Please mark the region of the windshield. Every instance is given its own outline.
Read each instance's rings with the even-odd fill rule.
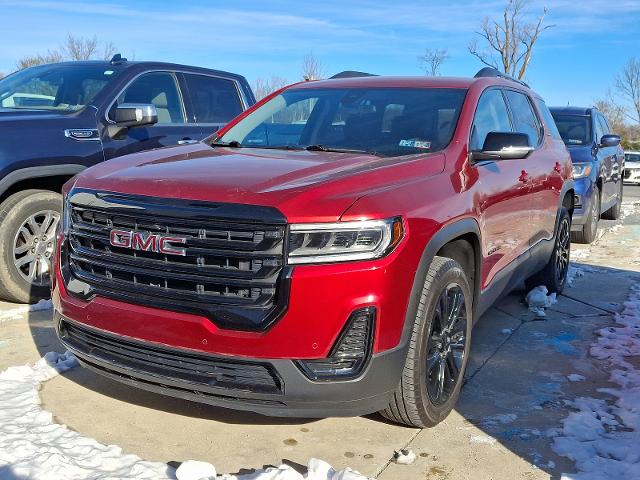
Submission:
[[[639,162],[640,164],[640,153],[625,153],[625,161],[630,162]]]
[[[569,146],[574,145],[588,145],[592,143],[591,126],[591,117],[582,115],[555,114],[554,112],[553,117],[559,132],[565,144]]]
[[[444,148],[451,140],[466,93],[465,89],[419,88],[293,88],[278,95],[241,120],[217,141],[239,147],[270,148],[306,148],[312,150],[363,151],[385,156],[397,156],[438,151]]]
[[[51,110],[66,113],[75,112],[85,107],[119,72],[104,65],[58,65],[54,64],[26,69],[11,75],[0,81],[0,109],[7,109]]]

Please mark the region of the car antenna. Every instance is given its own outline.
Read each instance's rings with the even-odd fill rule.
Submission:
[[[112,65],[116,65],[121,64],[127,62],[127,58],[123,58],[121,54],[119,53],[115,53],[117,54],[114,54],[110,61],[111,66]]]

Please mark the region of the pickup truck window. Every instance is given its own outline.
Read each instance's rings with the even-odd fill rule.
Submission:
[[[195,121],[200,124],[224,124],[241,113],[243,109],[238,90],[235,83],[230,80],[212,76],[184,73],[195,116]]]
[[[155,105],[158,113],[158,124],[182,124],[186,123],[186,118],[181,96],[179,92],[177,83],[173,74],[169,72],[151,72],[142,75],[135,79],[124,91],[117,99],[116,106],[125,103],[150,104]],[[113,107],[109,117],[112,118]]]
[[[218,140],[223,143],[235,141],[246,147],[301,148],[312,146],[334,149],[363,150],[385,156],[399,156],[420,153],[429,153],[443,149],[450,141],[456,126],[466,93],[466,89],[450,88],[357,88],[292,88],[275,97],[243,119]]]
[[[47,65],[23,70],[7,77],[0,81],[0,109],[11,109],[49,110],[64,113],[72,113],[80,110],[90,103],[97,94],[119,74],[118,70],[107,68],[103,65]]]

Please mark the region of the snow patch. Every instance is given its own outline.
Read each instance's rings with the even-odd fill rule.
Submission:
[[[408,449],[403,449],[399,451],[395,451],[393,459],[395,463],[405,465],[409,465],[413,463],[416,459],[416,455],[412,450]]]
[[[144,461],[137,456],[123,453],[120,447],[112,445],[106,446],[54,422],[52,414],[42,409],[38,393],[41,383],[77,365],[77,360],[71,352],[62,353],[50,352],[34,364],[9,368],[0,374],[0,478],[27,478],[33,480],[127,479],[170,480],[207,480],[217,478],[214,466],[204,462],[186,461],[176,470],[164,463]],[[350,469],[337,471],[321,460],[311,459],[308,464],[308,473],[304,476],[289,466],[285,465],[238,476],[222,475],[218,480],[368,480],[363,476]],[[37,309],[50,308],[38,303]]]
[[[470,439],[470,443],[494,445],[497,441],[495,438],[487,435],[475,435],[477,436],[472,436]]]
[[[628,301],[624,303],[624,310],[615,316],[615,325],[596,331],[597,338],[590,348],[591,355],[604,363],[611,372],[610,381],[618,387],[598,389],[602,393],[612,395],[615,399],[589,398],[582,397],[567,403],[575,410],[564,419],[562,428],[553,434],[553,451],[574,461],[579,473],[561,476],[566,480],[593,480],[607,478],[640,479],[640,394],[640,370],[626,358],[640,355],[640,283],[632,287]]]
[[[581,267],[576,266],[570,264],[567,272],[567,276],[566,281],[567,285],[571,287],[576,279],[581,277],[584,276],[585,270]]]
[[[5,310],[0,311],[0,322],[20,318],[26,313],[39,311],[48,310],[52,309],[53,307],[51,300],[41,300],[35,304],[29,305],[23,305]]]
[[[500,333],[504,335],[511,335],[513,333],[514,329],[510,328],[505,328],[501,330]]]
[[[572,249],[570,253],[570,257],[572,260],[583,259],[590,257],[590,250],[588,249],[579,249],[581,250]]]
[[[533,313],[538,317],[545,317],[546,315],[544,309],[549,307],[557,303],[556,292],[549,295],[546,286],[537,286],[530,291],[526,296],[525,299],[529,307],[529,311]]]
[[[582,375],[578,374],[570,374],[568,375],[567,376],[568,380],[572,382],[577,382],[586,380],[586,377]]]
[[[488,426],[494,426],[499,424],[503,424],[510,423],[516,420],[519,417],[515,414],[510,413],[508,414],[500,414],[485,418],[482,422],[483,425]]]

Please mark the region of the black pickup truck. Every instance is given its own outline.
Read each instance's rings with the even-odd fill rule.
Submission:
[[[137,151],[200,141],[256,102],[245,77],[233,73],[175,64],[151,62],[130,62],[116,54],[111,61],[70,62],[33,67],[12,74],[0,81],[0,297],[10,301],[29,302],[49,295],[49,274],[56,228],[60,218],[62,185],[80,171],[99,162]]]

